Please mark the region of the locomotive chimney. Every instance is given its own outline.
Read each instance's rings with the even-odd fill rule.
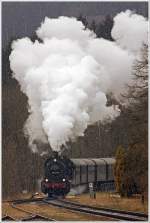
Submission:
[[[58,152],[57,151],[53,151],[52,155],[54,159],[55,158],[58,158]]]

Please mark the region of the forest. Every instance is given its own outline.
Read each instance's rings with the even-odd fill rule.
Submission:
[[[120,114],[116,119],[111,122],[98,122],[93,125],[88,126],[83,137],[79,137],[75,142],[68,143],[68,148],[63,152],[71,158],[106,157],[116,157],[116,164],[114,169],[116,186],[116,190],[123,196],[128,196],[132,195],[132,188],[136,185],[137,189],[143,196],[147,197],[148,189],[148,48],[145,44],[141,50],[142,58],[134,62],[133,73],[134,84],[126,86],[127,90],[125,94],[121,97],[127,102],[128,106],[124,106],[115,99],[111,93],[107,96],[108,101],[106,106],[115,105],[119,105],[120,110]],[[9,57],[11,50],[11,42],[18,37],[14,35],[7,47],[2,49],[2,109],[3,111],[2,118],[2,186],[3,198],[10,197],[25,190],[32,192],[39,191],[39,185],[38,183],[42,176],[43,172],[43,166],[44,160],[51,154],[41,155],[37,153],[32,153],[28,145],[28,137],[24,135],[23,128],[28,115],[27,103],[28,101],[27,97],[21,92],[18,82],[12,78],[9,62]],[[113,16],[107,15],[103,21],[97,22],[94,20],[89,23],[86,18],[86,16],[81,15],[77,18],[84,24],[86,28],[93,30],[98,38],[104,37],[103,38],[113,41],[111,35],[111,31],[113,24]],[[50,145],[39,145],[39,148],[46,149]],[[35,36],[30,37],[34,40]]]

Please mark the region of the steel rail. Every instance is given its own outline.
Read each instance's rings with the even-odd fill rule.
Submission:
[[[118,210],[114,210],[109,209],[109,210],[102,208],[104,209],[98,209],[91,206],[82,205],[67,201],[67,202],[63,200],[44,200],[44,202],[48,203],[48,204],[63,208],[70,209],[68,210],[76,211],[82,213],[91,214],[97,216],[102,216],[109,217],[115,219],[121,220],[136,221],[146,221],[148,220],[148,216],[139,216],[134,214],[130,212],[131,213],[123,213]]]
[[[91,206],[83,204],[81,204],[79,203],[66,200],[59,199],[59,200],[64,202],[65,203],[71,204],[81,207],[95,208],[93,209],[98,210],[107,210],[113,212],[118,212],[124,214],[129,214],[134,216],[145,217],[143,218],[148,218],[148,215],[144,213],[139,212],[135,212],[122,210],[114,209],[103,207],[99,207]]]

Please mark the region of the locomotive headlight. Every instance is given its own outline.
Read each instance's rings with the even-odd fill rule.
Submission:
[[[54,159],[54,162],[56,162],[56,159]]]
[[[45,179],[46,182],[48,182],[48,179]]]
[[[63,182],[65,182],[65,179],[63,177]]]

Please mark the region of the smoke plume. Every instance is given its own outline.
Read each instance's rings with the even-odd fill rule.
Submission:
[[[114,19],[114,26],[112,30],[112,37],[116,40],[113,42],[101,38],[97,38],[93,32],[85,28],[82,23],[74,18],[62,17],[55,19],[47,18],[36,31],[37,37],[42,40],[33,42],[27,37],[14,41],[12,45],[12,51],[10,57],[10,65],[13,72],[13,76],[20,83],[21,89],[28,97],[28,108],[30,114],[25,125],[25,131],[29,136],[29,143],[33,151],[37,150],[35,142],[49,143],[53,150],[59,151],[62,145],[65,145],[67,141],[72,140],[79,136],[83,136],[84,132],[88,125],[99,120],[112,119],[119,115],[119,109],[115,109],[111,106],[106,106],[107,101],[106,94],[112,91],[116,98],[121,92],[125,90],[125,84],[130,81],[133,62],[139,50],[146,41],[147,33],[147,22],[142,16],[130,13],[130,11],[119,13]]]

